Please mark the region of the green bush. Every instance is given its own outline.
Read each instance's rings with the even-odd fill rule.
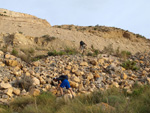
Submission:
[[[65,50],[64,50],[66,54],[70,55],[74,55],[78,53],[78,51],[74,48],[65,48]]]
[[[25,97],[20,97],[16,98],[13,102],[10,103],[11,109],[12,107],[13,111],[19,111],[19,112],[23,111],[24,108],[30,104],[33,104],[34,102],[34,98],[33,98],[29,96]]]
[[[56,56],[64,54],[62,52],[58,52],[55,50],[51,51],[49,51],[48,54],[50,56]]]
[[[16,55],[18,55],[18,51],[15,49],[12,50],[12,55],[18,56]]]
[[[97,56],[99,54],[99,50],[97,48],[96,50],[92,44],[91,46],[91,51],[93,52],[89,52],[88,51],[87,56]]]
[[[30,60],[33,61],[37,61],[48,56],[44,55],[40,55],[35,57],[34,57]]]
[[[0,108],[2,108],[7,111],[6,113],[18,112],[19,113],[150,113],[150,107],[149,109],[150,103],[150,86],[148,85],[146,86],[139,86],[133,87],[133,93],[130,95],[126,95],[126,93],[121,90],[116,88],[112,88],[102,92],[100,91],[96,91],[90,94],[78,96],[71,100],[72,101],[65,102],[64,99],[58,100],[55,96],[48,92],[44,92],[40,95],[36,97],[29,96],[25,97],[19,97],[17,98],[7,106],[0,106]],[[106,107],[105,111],[102,107],[99,106],[101,102],[105,103],[113,107],[114,109],[115,110],[107,111],[108,110]],[[137,92],[139,93],[134,93]]]
[[[128,57],[131,55],[131,52],[127,51],[122,51],[121,54],[122,58],[123,56]]]
[[[0,105],[0,113],[12,113],[13,112],[12,109],[9,108],[9,105]]]
[[[113,44],[109,44],[107,47],[106,45],[102,51],[104,53],[108,53],[106,54],[112,55],[114,53]]]

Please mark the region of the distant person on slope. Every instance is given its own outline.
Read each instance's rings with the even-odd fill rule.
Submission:
[[[70,84],[68,80],[68,76],[66,75],[62,75],[57,78],[52,79],[56,82],[57,80],[58,82],[57,90],[58,89],[60,89],[61,96],[63,96],[63,88],[67,87],[65,88],[67,89],[71,92],[72,96],[73,99],[74,97],[73,92],[71,86],[70,88]]]
[[[85,42],[81,41],[80,42],[80,48],[82,55],[84,53],[87,45]]]

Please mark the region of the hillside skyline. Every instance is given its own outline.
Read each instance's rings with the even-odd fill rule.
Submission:
[[[150,1],[146,0],[141,1],[139,0],[134,0],[130,1],[128,0],[124,1],[114,0],[116,1],[109,0],[105,1],[99,0],[89,1],[81,0],[83,1],[76,0],[68,1],[70,0],[61,1],[55,0],[57,1],[48,0],[50,1],[44,0],[43,1],[37,0],[32,0],[22,1],[16,0],[12,1],[10,0],[6,0],[1,2],[0,7],[1,8],[7,9],[12,11],[24,13],[36,16],[39,18],[46,19],[52,26],[57,25],[65,25],[63,24],[72,25],[70,24],[81,26],[93,26],[97,25],[104,26],[122,28],[120,29],[128,30],[133,33],[142,35],[150,39],[150,31],[149,33],[150,26],[150,22],[149,24],[150,17],[148,14],[148,12],[150,8],[148,5]]]

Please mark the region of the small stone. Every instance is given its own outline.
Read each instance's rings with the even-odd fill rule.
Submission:
[[[5,89],[13,87],[10,85],[12,84],[2,82],[1,84],[0,82],[0,88],[4,88]]]
[[[8,99],[10,97],[7,95],[2,95],[3,100],[4,99]]]
[[[95,73],[94,76],[95,79],[99,78],[101,76],[97,73]]]
[[[98,62],[99,63],[102,65],[104,64],[104,59],[99,59]]]
[[[150,85],[150,77],[147,77],[147,80]]]
[[[94,79],[92,78],[94,77],[92,73],[87,73],[86,75],[88,80]]]
[[[14,87],[13,92],[15,95],[20,95],[20,91],[21,93],[20,89],[15,88]]]
[[[128,78],[127,74],[123,73],[121,77],[121,78],[125,80],[126,79]]]
[[[119,86],[120,85],[116,82],[113,82],[112,85],[118,88]]]
[[[66,75],[67,75],[71,72],[69,70],[65,70],[62,72]]]
[[[65,67],[67,70],[71,70],[72,67],[69,65]]]
[[[86,62],[82,62],[81,61],[80,66],[88,66],[88,63]]]
[[[92,60],[89,62],[93,65],[97,65],[99,63],[95,60],[96,59]]]
[[[7,93],[5,93],[11,97],[13,96],[12,91],[13,93],[13,88],[12,87],[7,89]]]
[[[6,65],[14,67],[19,65],[18,61],[16,60],[6,60]]]
[[[28,72],[25,73],[26,76],[30,76],[31,74]]]
[[[7,59],[15,59],[16,57],[12,55],[8,54],[6,54],[5,57]]]
[[[31,64],[34,66],[39,66],[40,62],[38,61],[36,61]]]

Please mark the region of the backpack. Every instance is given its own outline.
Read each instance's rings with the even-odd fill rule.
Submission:
[[[82,41],[80,41],[80,45],[82,46],[86,44]]]
[[[66,75],[61,75],[61,77],[60,75],[58,79],[62,81],[66,79],[68,80],[68,76]]]

